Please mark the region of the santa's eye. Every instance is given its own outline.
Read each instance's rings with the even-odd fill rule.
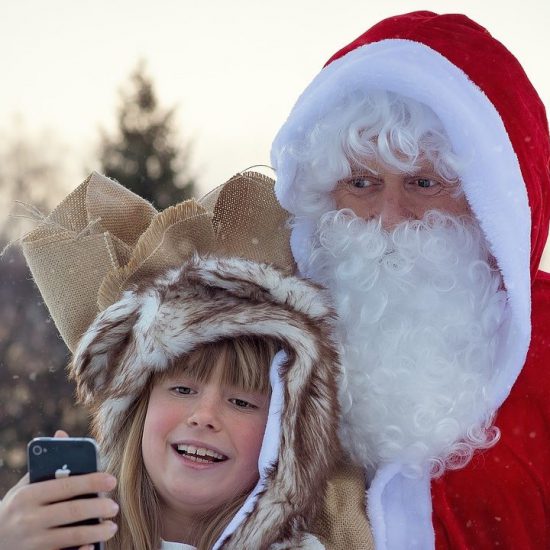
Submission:
[[[362,189],[370,187],[376,184],[371,178],[364,176],[354,176],[347,179],[343,182],[349,187],[357,189]]]
[[[435,186],[438,185],[438,182],[434,180],[427,178],[419,178],[415,180],[416,185],[421,188],[430,188]]]
[[[407,183],[410,189],[419,193],[431,195],[436,194],[442,190],[442,184],[439,180],[429,177],[412,177]]]
[[[360,188],[368,187],[371,183],[370,181],[365,178],[356,178],[352,180],[351,179],[350,183],[353,187]]]

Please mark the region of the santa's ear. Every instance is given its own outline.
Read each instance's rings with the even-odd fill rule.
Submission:
[[[97,393],[104,394],[114,377],[117,368],[123,361],[133,340],[133,330],[138,318],[139,302],[135,294],[128,292],[124,298],[99,314],[81,338],[69,367],[70,377],[76,381],[78,398],[80,402],[89,404],[98,397]]]

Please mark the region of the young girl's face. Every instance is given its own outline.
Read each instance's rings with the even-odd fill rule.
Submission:
[[[220,383],[220,374],[224,361],[222,356],[215,367],[215,371],[207,382],[200,382],[183,374],[176,374],[155,384],[150,396],[143,432],[142,450],[145,467],[166,510],[186,516],[203,514],[228,502],[252,488],[258,478],[258,459],[268,415],[269,396],[261,393],[250,393]]]

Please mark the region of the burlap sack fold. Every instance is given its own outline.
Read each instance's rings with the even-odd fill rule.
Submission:
[[[295,269],[289,245],[289,232],[286,226],[287,215],[278,204],[273,191],[273,180],[261,174],[250,172],[238,174],[199,201],[192,199],[176,205],[160,213],[149,203],[111,179],[94,172],[51,213],[43,223],[22,240],[23,251],[35,281],[58,329],[69,349],[73,352],[80,337],[98,313],[116,301],[123,290],[145,278],[178,264],[195,252],[237,256],[274,265],[289,272]]]
[[[362,467],[355,465],[343,459],[333,472],[328,481],[323,500],[323,505],[313,524],[313,531],[323,542],[327,550],[375,550],[375,545],[369,522],[365,513],[366,503],[364,473]]]
[[[295,265],[290,248],[290,232],[287,226],[288,213],[280,207],[273,190],[274,181],[268,177],[257,173],[245,173],[233,177],[226,183],[199,200],[200,204],[213,214],[213,225],[220,252],[229,256],[237,256],[275,265],[289,274],[295,272]]]
[[[76,189],[62,201],[43,223],[23,239],[22,249],[34,279],[61,335],[71,350],[97,313],[97,291],[106,272],[125,264],[130,258],[132,247],[141,233],[157,213],[153,206],[117,183],[94,172]],[[121,216],[120,205],[124,205],[125,216]]]
[[[133,250],[128,262],[124,265],[107,273],[98,291],[98,306],[100,311],[117,301],[120,297],[123,290],[143,279],[152,277],[156,274],[168,268],[173,267],[195,252],[201,254],[216,251],[216,240],[212,225],[212,216],[193,199],[171,207],[157,215],[146,230],[140,237]]]

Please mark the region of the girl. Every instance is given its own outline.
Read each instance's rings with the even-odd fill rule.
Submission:
[[[94,435],[98,439],[107,471],[119,481],[112,500],[102,497],[65,504],[44,496],[55,484],[56,498],[114,489],[105,473],[14,488],[0,506],[0,535],[9,544],[17,539],[30,542],[24,548],[51,548],[88,544],[114,535],[108,521],[97,526],[59,527],[89,517],[113,518],[116,502],[120,508],[117,533],[107,544],[107,549],[263,549],[324,548],[318,539],[305,531],[321,503],[327,476],[339,454],[337,441],[338,404],[336,398],[337,357],[332,339],[332,312],[319,288],[260,262],[220,255],[195,254],[151,279],[136,270],[131,287],[92,321],[77,345],[69,371],[76,382],[79,400],[91,408]],[[12,527],[15,515],[29,526],[30,507],[40,518],[39,536]],[[157,232],[160,243],[167,235]]]
[[[154,547],[154,541],[160,538],[159,526],[164,522],[168,540],[191,540],[199,547],[211,548],[227,523],[256,483],[258,475],[258,458],[267,418],[270,391],[269,366],[275,353],[274,343],[263,339],[241,337],[205,345],[190,354],[182,364],[177,364],[167,372],[153,377],[154,381],[136,404],[136,410],[127,428],[128,441],[136,441],[135,449],[121,447],[120,466],[113,465],[119,479],[144,476],[147,482],[143,489],[155,487],[156,491],[143,494],[145,502],[158,496],[169,510],[160,515],[158,504],[142,510],[132,494],[131,484],[121,483],[131,491],[119,491],[118,499],[127,513],[120,519],[119,547],[127,547],[124,543],[141,538],[144,547]],[[136,462],[133,458],[142,452],[143,460]]]

